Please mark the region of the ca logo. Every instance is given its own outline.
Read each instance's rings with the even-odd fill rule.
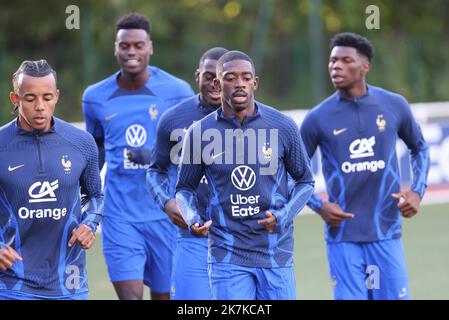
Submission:
[[[231,180],[234,186],[238,189],[242,191],[245,191],[251,189],[254,185],[256,181],[256,177],[255,173],[250,167],[243,165],[238,167],[233,170],[231,176]]]
[[[144,145],[145,143],[147,138],[147,134],[144,127],[140,125],[136,124],[132,124],[126,131],[126,140],[129,146],[134,147],[140,147]]]
[[[368,138],[358,139],[354,140],[350,145],[349,149],[351,153],[350,157],[351,159],[367,157],[374,156],[373,146],[375,145],[375,136],[370,137],[372,138],[366,139]]]
[[[58,182],[58,180],[56,180],[52,182],[51,183],[47,181],[41,182],[37,182],[31,185],[29,189],[29,196],[32,198],[28,200],[30,203],[45,202],[53,202],[57,200],[56,196],[54,192],[59,187]],[[35,194],[35,190],[38,188],[40,189]]]

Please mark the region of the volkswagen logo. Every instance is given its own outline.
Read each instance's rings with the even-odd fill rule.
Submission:
[[[134,124],[127,128],[126,133],[126,140],[129,146],[134,147],[140,147],[144,145],[146,141],[147,137],[147,134],[145,129],[142,125]]]
[[[245,191],[251,189],[254,185],[256,181],[256,177],[255,173],[250,167],[243,165],[236,168],[232,171],[231,178],[232,184],[238,189],[242,191]]]

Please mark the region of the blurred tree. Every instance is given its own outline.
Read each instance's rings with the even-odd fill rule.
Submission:
[[[368,81],[405,95],[411,102],[449,100],[449,58],[449,1],[443,0],[418,1],[360,0],[174,0],[155,1],[135,0],[20,0],[14,1],[0,0],[0,71],[3,76],[0,81],[2,107],[0,117],[2,123],[12,118],[8,93],[11,89],[11,76],[23,59],[47,59],[57,71],[62,95],[56,114],[70,121],[82,121],[81,96],[86,86],[104,78],[118,69],[113,52],[116,20],[130,11],[139,11],[150,18],[153,28],[152,37],[155,51],[150,62],[184,79],[194,85],[193,75],[202,52],[211,47],[218,46],[244,51],[253,56],[261,81],[257,98],[281,109],[292,108],[309,108],[320,101],[322,95],[328,95],[333,91],[327,73],[328,41],[336,32],[349,31],[359,33],[369,38],[375,46],[376,54]],[[65,25],[67,15],[64,11],[68,5],[76,5],[80,8],[81,30],[68,30]],[[378,5],[381,17],[380,30],[368,30],[365,26],[366,15],[365,10],[368,5]],[[318,13],[310,24],[313,5],[317,5]],[[311,53],[311,44],[318,49]]]

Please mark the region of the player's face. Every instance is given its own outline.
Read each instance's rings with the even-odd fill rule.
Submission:
[[[124,72],[129,74],[136,75],[145,71],[149,63],[150,56],[153,54],[153,49],[152,44],[146,31],[142,29],[122,29],[117,32],[115,46],[115,55],[119,64]]]
[[[254,92],[257,88],[258,82],[258,78],[254,73],[254,68],[250,62],[245,60],[233,60],[223,64],[223,69],[222,74],[218,75],[219,83],[222,93],[222,102],[223,106],[228,108],[232,111],[237,113],[244,110],[254,103]]]
[[[196,80],[198,84],[200,91],[200,95],[201,103],[206,106],[210,106],[219,107],[221,104],[221,98],[220,91],[215,88],[214,84],[214,80],[216,76],[216,66],[217,60],[211,59],[205,59],[203,63],[201,63],[195,75]]]
[[[349,89],[364,81],[365,76],[369,70],[369,63],[367,58],[359,54],[355,48],[340,46],[335,46],[331,52],[328,66],[332,84],[338,89]]]
[[[49,130],[51,126],[51,118],[54,112],[59,96],[59,91],[56,86],[56,82],[54,76],[50,74],[44,77],[34,77],[22,74],[18,77],[18,93],[11,92],[10,95],[11,102],[18,107],[19,115],[19,123],[20,127],[27,131],[32,131],[33,129],[43,131]]]

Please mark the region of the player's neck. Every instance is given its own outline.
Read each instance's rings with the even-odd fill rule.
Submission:
[[[254,102],[253,102],[248,105],[248,107],[240,111],[233,110],[231,107],[227,106],[224,103],[223,112],[226,116],[230,116],[234,115],[241,124],[243,123],[245,117],[254,115],[255,111],[255,106]]]
[[[128,90],[136,90],[140,88],[145,85],[145,83],[148,81],[149,75],[147,67],[143,72],[137,74],[133,74],[127,73],[122,71],[119,76],[117,80],[118,83],[121,88]]]
[[[367,92],[367,88],[366,81],[363,79],[362,81],[358,82],[355,84],[353,86],[339,89],[340,95],[349,98],[364,96]]]

